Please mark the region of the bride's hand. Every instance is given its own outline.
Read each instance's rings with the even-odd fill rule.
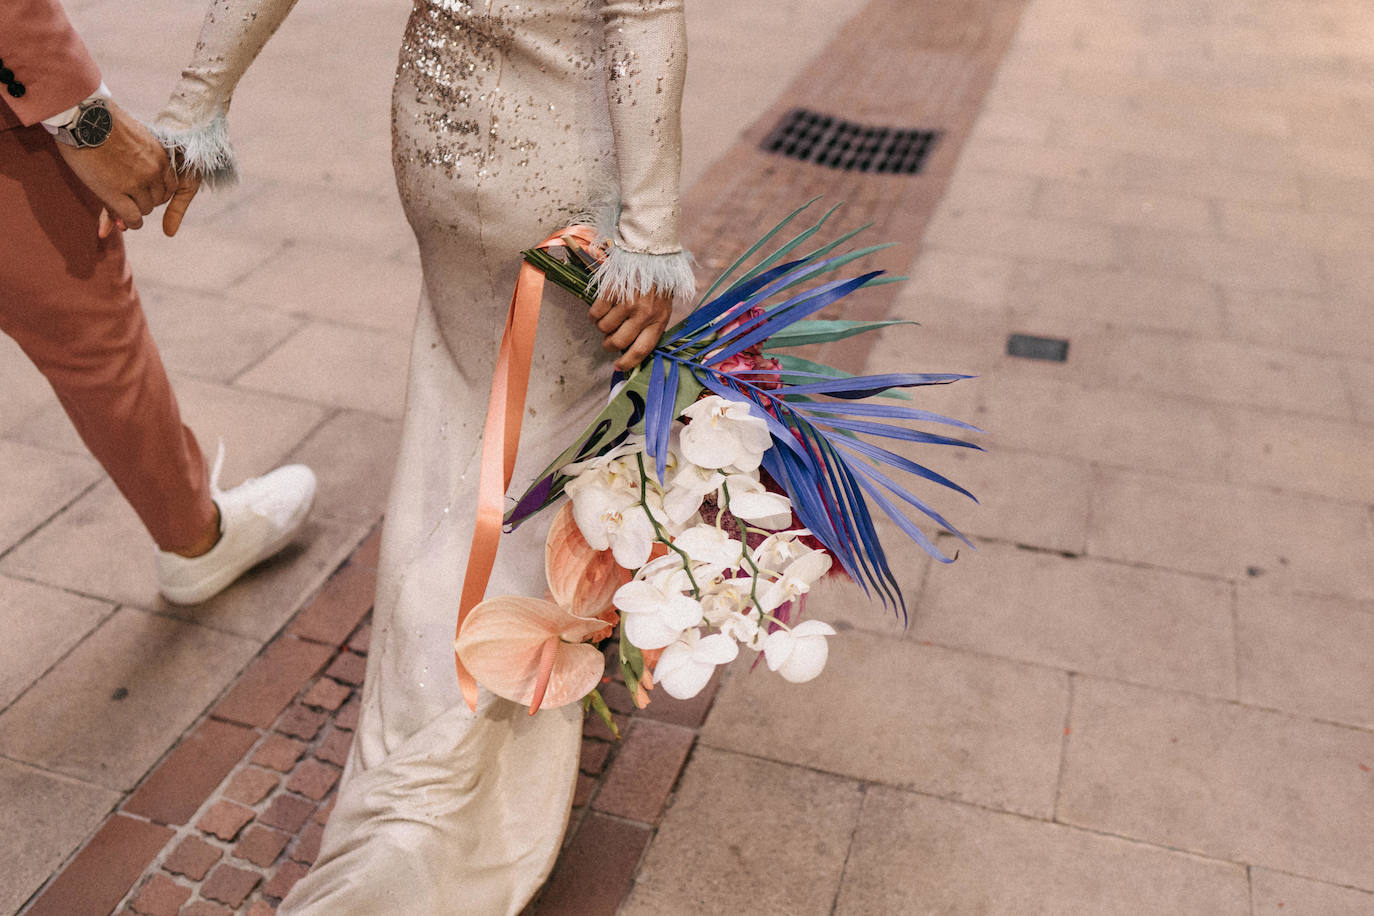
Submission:
[[[606,335],[602,347],[610,351],[622,351],[622,356],[614,362],[617,369],[627,371],[637,366],[650,354],[665,330],[671,316],[672,296],[656,291],[640,294],[628,301],[610,300],[602,296],[590,307],[589,318]]]
[[[178,186],[164,212],[162,221],[164,234],[169,237],[174,236],[180,227],[185,214],[201,185],[201,179],[197,173],[181,173]]]

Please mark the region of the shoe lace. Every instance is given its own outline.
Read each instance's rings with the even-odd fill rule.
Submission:
[[[279,527],[285,526],[288,520],[297,507],[297,501],[290,495],[250,486],[260,478],[248,478],[234,488],[243,504],[254,514],[270,519]],[[218,485],[225,457],[225,447],[222,437],[218,441],[215,460],[210,475],[210,487],[212,498],[222,506],[222,498],[226,492]]]
[[[225,457],[225,448],[223,438],[219,437],[217,445],[216,456],[212,466],[209,482],[211,496],[217,503],[224,492],[219,485],[219,481]]]

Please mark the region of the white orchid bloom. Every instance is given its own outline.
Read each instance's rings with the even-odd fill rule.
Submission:
[[[712,395],[696,401],[682,413],[692,421],[681,432],[682,455],[688,461],[705,468],[720,468],[733,467],[743,471],[756,470],[760,465],[762,456],[772,444],[766,421],[751,411],[749,404]]]
[[[648,562],[636,571],[634,578],[648,582],[656,587],[666,590],[688,591],[692,582],[685,574],[682,560],[676,553],[670,552]]]
[[[633,645],[641,649],[659,649],[674,643],[684,631],[701,623],[703,616],[701,603],[684,592],[688,581],[679,564],[676,576],[671,572],[652,581],[638,578],[618,588],[611,601],[622,614],[621,624],[623,636]]]
[[[706,494],[717,489],[724,476],[716,469],[703,468],[683,461],[671,479],[663,498],[665,513],[674,524],[684,524],[691,520],[700,508]]]
[[[627,569],[636,569],[648,562],[655,538],[654,527],[644,507],[639,503],[637,491],[627,499],[621,491],[600,488],[590,489],[574,497],[573,504],[574,519],[587,542],[595,550],[610,549],[618,565]]]
[[[792,562],[806,554],[815,551],[799,539],[811,533],[808,529],[794,529],[787,531],[780,531],[767,537],[753,552],[754,563],[760,568],[780,572],[784,571]]]
[[[627,569],[636,569],[648,562],[655,538],[655,530],[649,514],[662,523],[666,520],[659,493],[652,491],[645,493],[645,504],[641,504],[637,469],[632,475],[627,467],[613,459],[585,469],[567,484],[565,490],[573,502],[573,518],[588,544],[595,550],[610,549],[617,563]],[[670,535],[677,526],[669,528]]]
[[[835,635],[836,631],[828,624],[818,620],[805,620],[789,630],[779,629],[768,635],[764,643],[764,654],[769,669],[777,672],[786,680],[796,683],[806,682],[818,676],[825,666],[828,656],[827,636]]]
[[[728,636],[717,634],[702,637],[696,628],[683,632],[682,637],[665,648],[653,672],[654,682],[676,699],[688,699],[697,695],[709,681],[717,665],[728,663],[738,656],[738,644]]]
[[[757,652],[763,650],[768,633],[761,627],[756,613],[736,613],[729,614],[719,625],[720,632],[741,644]]]
[[[572,500],[574,520],[591,547],[596,550],[608,549],[610,545],[610,529],[620,523],[618,514],[638,504],[638,489],[617,482],[599,473],[587,474],[569,481],[565,491]]]
[[[812,586],[829,570],[832,562],[830,555],[824,551],[813,550],[790,563],[779,579],[770,583],[759,597],[759,605],[764,610],[770,612],[782,605],[795,600],[808,592]]]
[[[741,562],[743,555],[743,546],[739,540],[732,538],[724,531],[708,524],[699,524],[684,530],[673,539],[673,545],[683,551],[695,561],[718,567],[733,567]]]
[[[754,581],[752,577],[721,578],[712,581],[701,595],[701,602],[705,619],[713,626],[719,628],[732,616],[751,609],[751,591]]]
[[[624,569],[635,569],[645,564],[650,558],[656,535],[653,525],[645,508],[639,505],[634,505],[610,518],[607,528],[611,551],[616,563]]]
[[[742,474],[731,474],[723,480],[722,495],[728,490],[728,508],[732,515],[766,529],[774,530],[786,527],[792,520],[792,503],[787,496],[767,490],[755,477]],[[721,504],[726,504],[722,497]]]

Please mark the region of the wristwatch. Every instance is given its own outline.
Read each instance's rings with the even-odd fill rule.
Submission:
[[[108,139],[113,127],[113,118],[104,98],[91,98],[77,106],[76,113],[65,126],[57,126],[53,132],[55,139],[70,146],[78,148],[98,147]]]

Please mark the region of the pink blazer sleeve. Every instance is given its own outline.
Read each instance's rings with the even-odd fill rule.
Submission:
[[[34,124],[75,105],[95,91],[102,80],[97,66],[71,24],[58,0],[3,0],[0,5],[0,67],[12,74],[7,83],[0,85],[0,127]]]

